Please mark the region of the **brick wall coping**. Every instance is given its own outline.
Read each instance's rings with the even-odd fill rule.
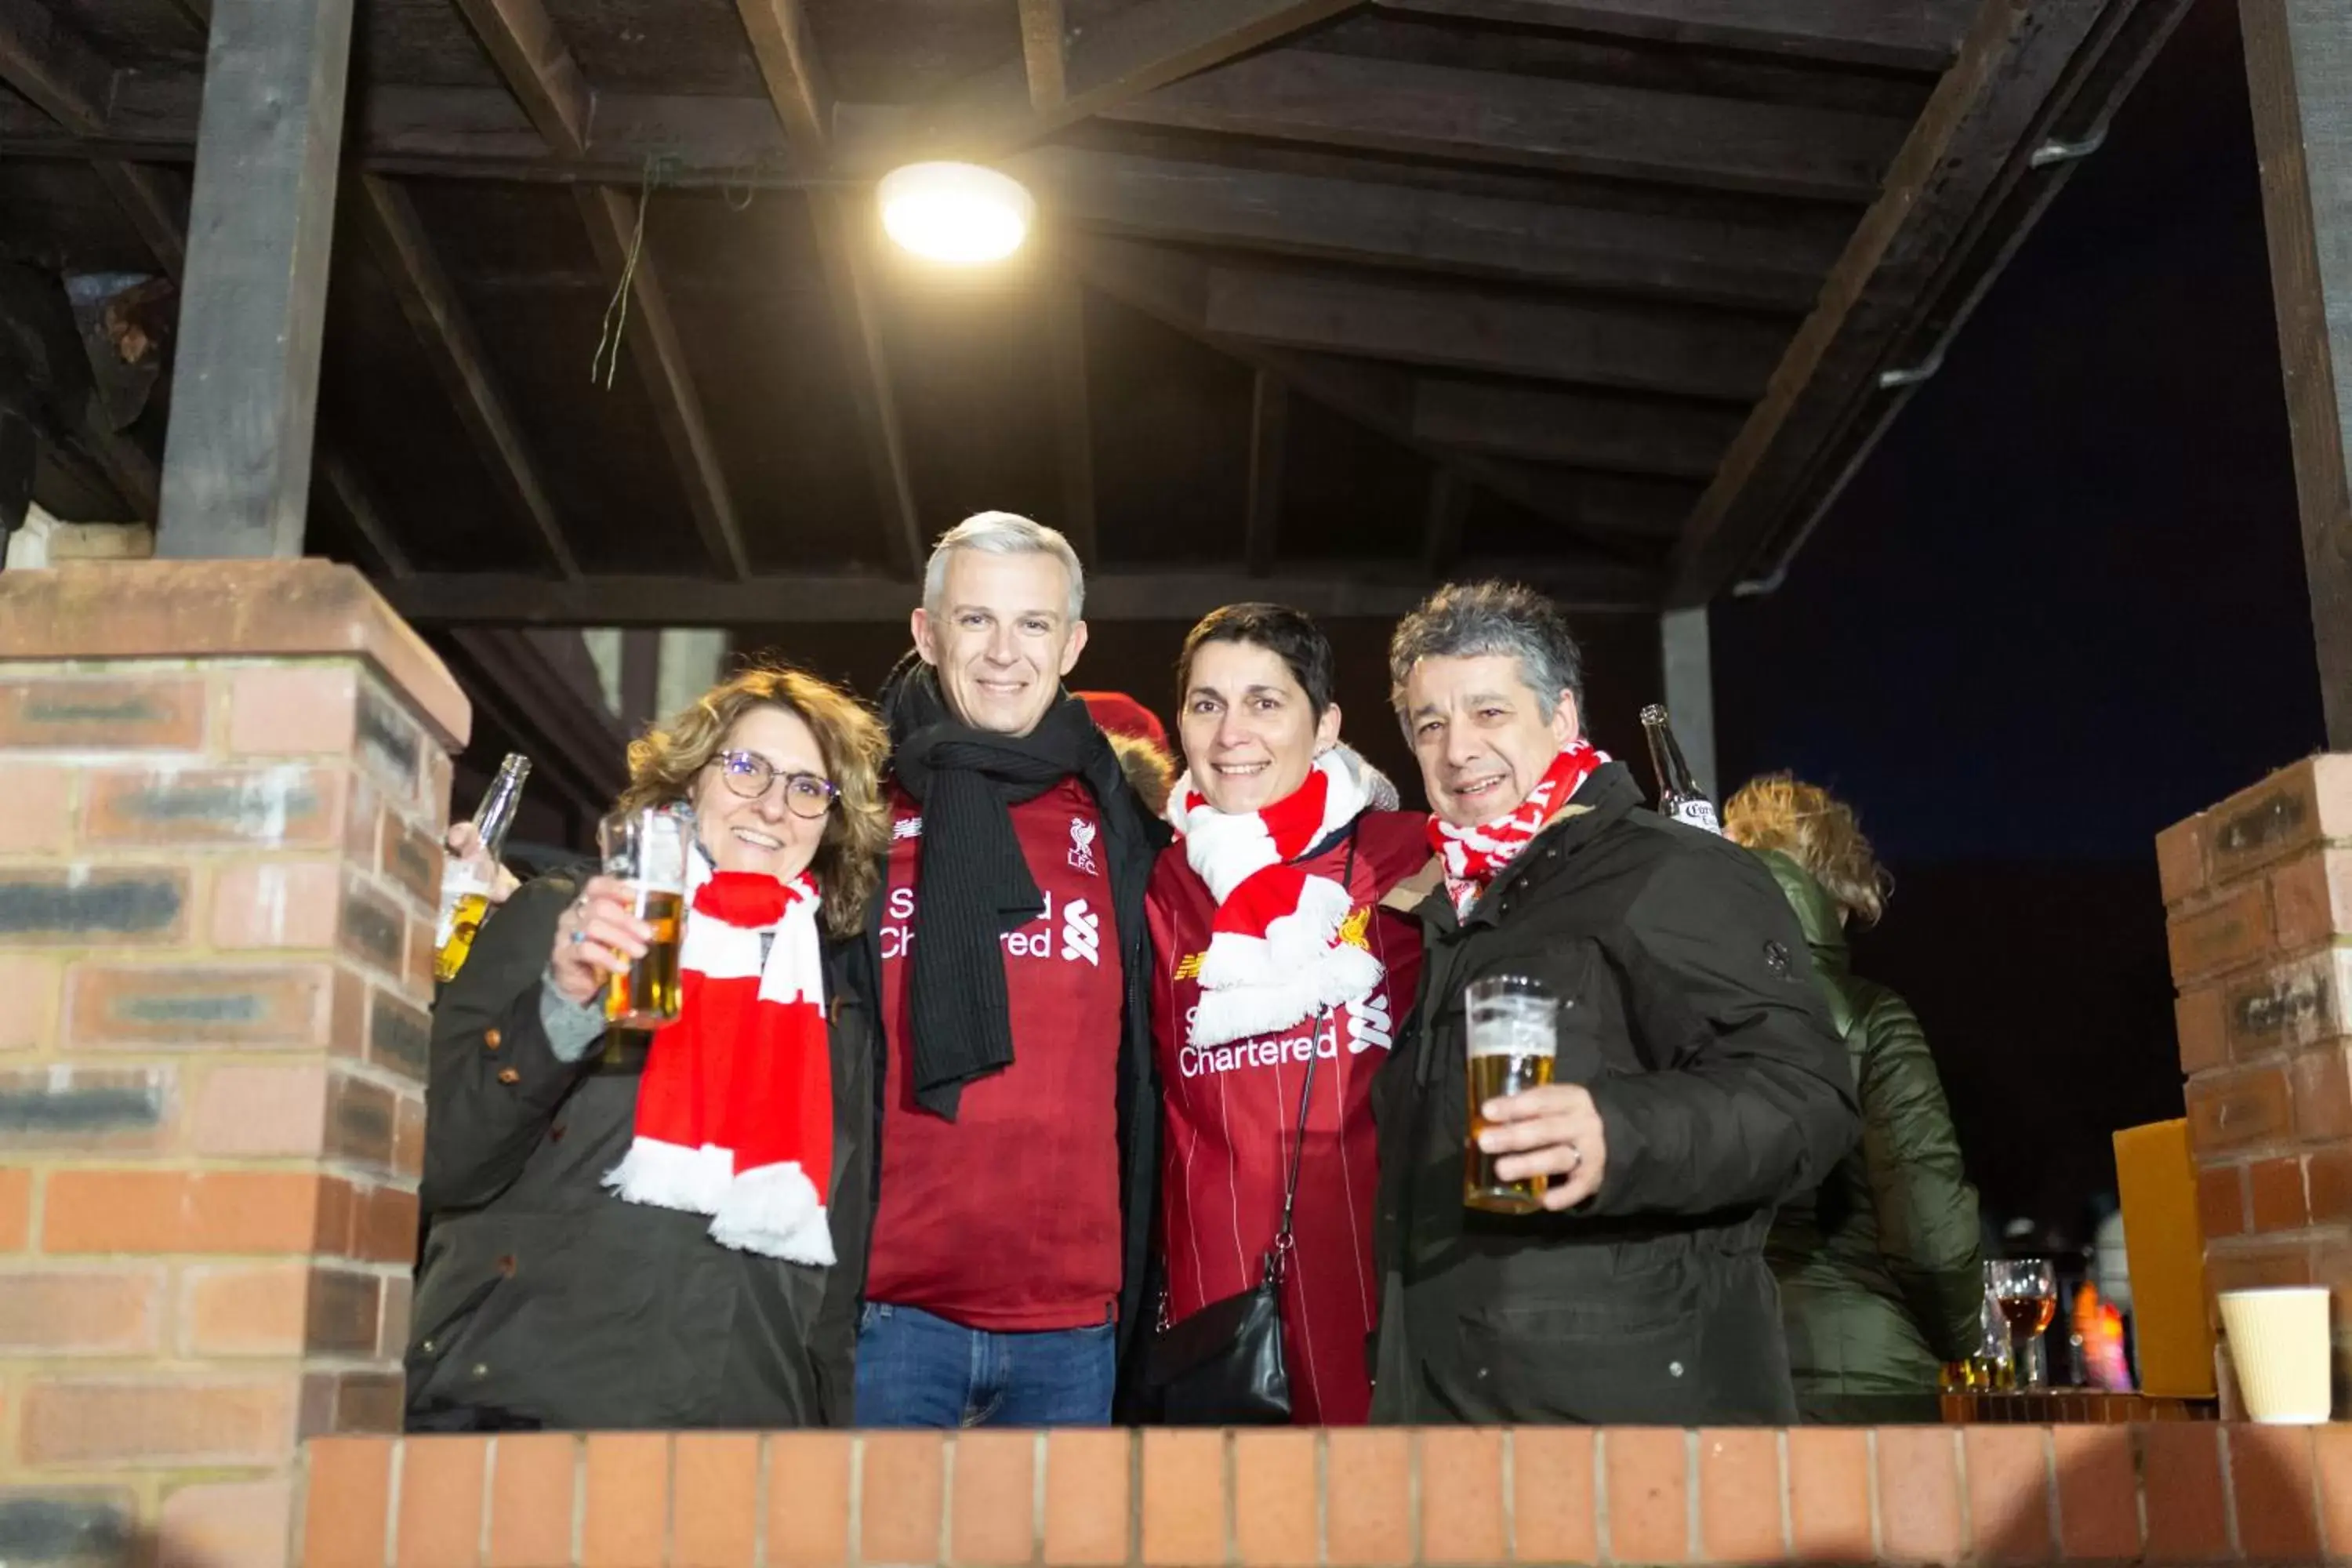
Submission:
[[[322,560],[171,560],[68,563],[47,570],[0,573],[0,661],[357,655],[368,659],[395,689],[407,697],[446,750],[461,751],[470,728],[470,707],[439,658],[354,569]]]
[[[315,1439],[308,1446],[301,1561],[317,1568],[431,1564],[845,1568],[874,1564],[1040,1565],[1044,1568],[1411,1568],[1416,1564],[2352,1561],[2352,1426],[2287,1429],[2183,1422],[2105,1426],[1672,1430],[1561,1428],[893,1433],[616,1433]]]

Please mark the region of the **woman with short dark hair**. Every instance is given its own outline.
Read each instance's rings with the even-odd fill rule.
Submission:
[[[1293,1421],[1326,1425],[1364,1422],[1371,1396],[1365,1352],[1379,1300],[1370,1247],[1377,1172],[1370,1085],[1412,1005],[1422,952],[1411,921],[1379,908],[1381,898],[1428,858],[1422,814],[1397,811],[1393,786],[1340,742],[1330,645],[1308,616],[1280,605],[1244,603],[1214,611],[1190,632],[1179,667],[1179,731],[1186,769],[1169,795],[1166,815],[1180,837],[1156,865],[1146,904],[1154,945],[1153,1025],[1164,1106],[1161,1229],[1167,1282],[1161,1317],[1171,1324],[1262,1284],[1295,1167],[1297,1194],[1279,1292]]]
[[[857,973],[865,910],[876,891],[889,825],[879,780],[887,743],[880,724],[849,694],[796,670],[755,668],[728,679],[633,745],[622,809],[684,805],[694,824],[680,945],[682,1004],[677,1019],[652,1034],[607,1034],[601,995],[651,937],[621,883],[583,868],[526,883],[484,924],[467,965],[436,1007],[421,1203],[430,1226],[415,1294],[407,1408],[412,1429],[847,1426],[853,1417],[852,1361],[872,1198],[875,1043],[871,979]]]

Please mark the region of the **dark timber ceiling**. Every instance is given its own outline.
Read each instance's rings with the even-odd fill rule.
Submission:
[[[1096,616],[1180,617],[1231,596],[1281,596],[1324,614],[1388,614],[1446,572],[1511,570],[1580,605],[1633,609],[1699,602],[1782,564],[2134,81],[2184,0],[360,0],[321,393],[310,548],[363,565],[420,621],[747,625],[898,617],[926,541],[971,510],[1002,506],[1055,522],[1091,560]],[[208,0],[0,0],[0,257],[47,274],[177,273],[201,92]],[[872,176],[919,155],[998,161],[1039,195],[1042,232],[1013,263],[965,275],[917,267],[877,238]],[[169,377],[139,406],[60,392],[49,411],[39,499],[64,516],[152,516]],[[625,323],[609,385],[590,365],[625,279]]]

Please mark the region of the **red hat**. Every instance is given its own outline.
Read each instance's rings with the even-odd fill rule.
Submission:
[[[1075,694],[1085,702],[1095,723],[1104,731],[1148,740],[1164,751],[1169,749],[1168,735],[1159,718],[1139,701],[1123,692],[1081,690]]]

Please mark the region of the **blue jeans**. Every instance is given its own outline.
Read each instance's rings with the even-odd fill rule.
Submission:
[[[866,1427],[916,1427],[1104,1426],[1110,1422],[1116,1368],[1116,1328],[1111,1322],[1068,1331],[996,1332],[971,1329],[914,1308],[869,1301],[863,1310],[856,1362],[856,1423]]]

